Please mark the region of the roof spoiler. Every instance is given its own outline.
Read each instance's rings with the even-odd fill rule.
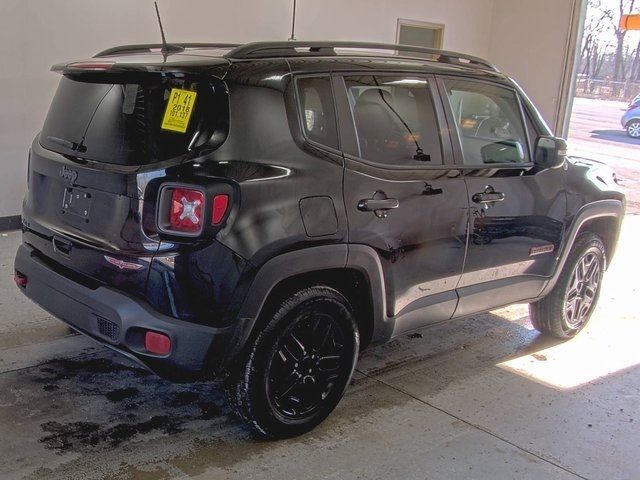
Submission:
[[[124,54],[145,53],[151,53],[155,51],[161,52],[164,46],[161,44],[133,44],[114,47],[104,50],[94,55],[94,58],[113,56]],[[235,48],[239,46],[238,44],[226,43],[185,43],[175,44],[173,43],[166,46],[169,53],[179,53],[191,49],[218,48]]]

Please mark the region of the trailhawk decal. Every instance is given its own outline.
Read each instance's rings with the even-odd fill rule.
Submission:
[[[555,247],[552,243],[547,245],[532,247],[530,250],[530,256],[535,256],[547,253],[550,253],[554,251]]]

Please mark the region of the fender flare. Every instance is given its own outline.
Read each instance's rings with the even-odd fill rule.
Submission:
[[[368,284],[372,300],[373,326],[372,342],[379,342],[390,338],[393,326],[386,314],[386,303],[383,270],[378,255],[374,249],[365,245],[333,244],[306,248],[282,254],[269,260],[259,269],[251,284],[237,317],[238,325],[230,347],[233,354],[237,353],[244,348],[253,331],[258,318],[269,296],[277,285],[292,276],[332,269],[354,269],[363,274]]]
[[[625,210],[624,204],[619,200],[608,199],[596,201],[585,205],[578,210],[569,228],[563,245],[558,256],[558,261],[555,272],[549,280],[539,296],[541,298],[545,296],[553,289],[563,270],[568,257],[577,237],[584,224],[593,219],[607,217],[612,217],[616,219],[618,224],[617,230],[615,236],[615,242],[611,249],[614,251]]]
[[[252,282],[238,315],[242,319],[256,319],[260,313],[269,295],[275,286],[282,281],[296,275],[329,269],[344,268],[347,262],[348,248],[346,244],[335,244],[306,248],[282,254],[275,257],[266,262],[258,271]]]

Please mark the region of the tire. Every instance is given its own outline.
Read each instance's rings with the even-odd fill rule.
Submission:
[[[337,291],[326,286],[315,286],[295,293],[275,308],[275,312],[255,340],[236,371],[231,373],[225,383],[225,391],[232,410],[251,427],[258,436],[275,439],[290,438],[310,431],[327,417],[339,403],[353,375],[359,350],[359,335],[350,303]]]
[[[636,139],[640,138],[640,121],[638,120],[632,120],[627,124],[626,129],[628,135],[632,138]]]
[[[603,274],[606,267],[606,257],[604,244],[597,235],[590,233],[584,233],[577,238],[556,284],[547,296],[535,303],[530,304],[529,308],[531,321],[535,329],[546,335],[565,340],[574,337],[588,322],[598,301],[601,287]]]

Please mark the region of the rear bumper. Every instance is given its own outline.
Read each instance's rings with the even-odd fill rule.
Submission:
[[[78,283],[57,272],[41,258],[36,250],[24,242],[18,249],[15,261],[15,270],[28,278],[26,287],[19,287],[25,295],[49,312],[82,333],[136,361],[163,377],[173,380],[183,380],[212,375],[216,368],[209,360],[218,356],[227,349],[235,331],[235,327],[217,328],[186,322],[161,314],[142,301],[110,288],[102,286],[95,288]],[[160,356],[149,353],[144,348],[144,333],[148,330],[164,333],[171,339],[171,350],[168,355]]]

